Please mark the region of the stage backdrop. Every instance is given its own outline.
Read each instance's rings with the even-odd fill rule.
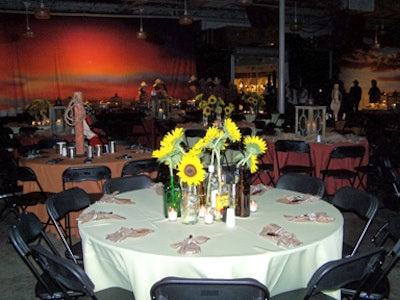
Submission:
[[[84,100],[107,100],[117,94],[125,101],[131,101],[135,98],[141,81],[146,81],[150,91],[155,78],[161,78],[166,84],[170,96],[185,98],[188,80],[192,74],[196,74],[196,65],[194,55],[193,26],[180,26],[177,20],[156,20],[144,19],[144,29],[148,34],[148,39],[140,40],[135,37],[139,26],[139,19],[121,19],[78,17],[53,17],[49,20],[35,20],[31,14],[29,17],[31,30],[35,33],[34,39],[22,36],[26,26],[25,15],[0,14],[2,22],[0,37],[0,105],[8,107],[20,108],[37,98],[53,101],[58,98],[66,99],[76,91],[82,91]]]

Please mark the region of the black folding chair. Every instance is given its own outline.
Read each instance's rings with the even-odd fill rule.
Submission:
[[[128,176],[124,177],[114,178],[107,179],[103,186],[103,192],[106,194],[111,194],[117,191],[121,193],[150,187],[153,182],[149,176],[145,175],[134,175],[132,176]]]
[[[354,187],[358,174],[356,168],[360,167],[365,153],[365,148],[362,146],[340,146],[334,148],[331,152],[325,169],[321,170],[322,178],[324,181],[328,178],[341,179],[349,180],[348,181],[351,187]],[[333,166],[333,164],[337,164],[346,159],[352,159],[351,167],[347,167],[344,163],[339,167]]]
[[[400,215],[393,217],[379,229],[372,239],[372,242],[379,248],[383,247],[386,251],[385,263],[369,278],[360,294],[359,299],[368,299],[373,300],[390,299],[390,282],[388,278],[390,273],[396,265],[400,256]],[[342,298],[344,299],[355,294],[354,284],[342,288]]]
[[[32,254],[37,262],[46,272],[52,284],[59,287],[62,291],[64,299],[80,299],[107,300],[115,299],[122,300],[135,300],[133,292],[117,287],[112,287],[94,293],[94,284],[85,272],[81,267],[64,258],[55,255],[40,245],[34,245],[32,248]],[[82,297],[69,297],[68,290],[71,290],[83,294]]]
[[[305,141],[291,140],[279,140],[274,143],[277,166],[280,175],[287,173],[302,173],[307,174],[311,176],[313,175],[313,167],[311,157],[309,144]],[[280,163],[280,156],[287,155],[285,156],[289,157],[291,153],[295,153],[300,154],[305,158],[301,160],[307,162],[304,164],[284,164]]]
[[[77,263],[83,261],[83,254],[81,241],[74,243],[72,242],[71,223],[69,213],[73,211],[79,211],[89,206],[90,202],[88,195],[83,189],[75,187],[53,195],[46,202],[47,211],[65,247],[65,256]]]
[[[152,286],[150,291],[151,299],[156,300],[161,300],[172,299],[176,300],[201,299],[236,300],[256,299],[263,300],[269,300],[269,292],[267,288],[257,280],[250,278],[228,279],[193,278],[166,277],[157,282]]]
[[[325,187],[324,182],[320,179],[316,177],[308,176],[303,174],[297,173],[288,173],[281,176],[278,180],[276,184],[276,188],[291,190],[307,194],[316,195],[320,196],[322,198],[325,194]]]
[[[333,198],[332,203],[333,205],[343,212],[349,212],[353,213],[358,216],[359,220],[364,222],[362,229],[354,246],[349,245],[348,243],[344,243],[343,248],[343,255],[354,255],[358,251],[361,244],[374,219],[379,208],[379,202],[377,198],[373,195],[364,191],[358,190],[354,188],[348,187],[341,187],[336,193]]]
[[[146,175],[158,171],[158,164],[156,159],[154,158],[148,158],[150,159],[135,160],[129,161],[124,164],[121,174],[121,177],[131,175],[137,175],[145,173]]]
[[[43,244],[55,255],[60,256],[55,246],[46,234],[42,224],[39,219],[35,214],[27,212],[23,212],[19,217],[14,225],[9,228],[9,239],[18,254],[37,280],[35,287],[35,295],[41,299],[45,300],[52,299],[63,299],[63,291],[56,285],[54,285],[48,275],[42,271],[41,267],[37,265],[33,257],[32,258],[31,246],[39,243]],[[72,297],[81,295],[83,293],[66,290],[65,293]]]
[[[67,183],[78,183],[87,181],[100,182],[102,186],[104,180],[111,178],[111,171],[109,167],[101,165],[96,165],[92,166],[72,167],[66,169],[62,174],[63,190],[67,190]],[[102,197],[102,193],[88,193],[91,203],[94,203]]]
[[[310,299],[327,300],[331,300],[336,299],[328,295],[322,293],[324,292],[337,290],[352,282],[359,282],[357,289],[354,295],[351,299],[357,299],[360,292],[366,281],[383,262],[385,251],[382,249],[373,249],[373,250],[337,260],[330,261],[321,266],[313,275],[309,281],[306,288],[290,291],[271,297],[271,300],[306,300]]]

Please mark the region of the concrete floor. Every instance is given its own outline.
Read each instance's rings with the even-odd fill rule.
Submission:
[[[10,216],[0,224],[0,256],[2,259],[0,270],[0,300],[32,300],[37,299],[34,295],[34,291],[35,279],[28,269],[16,253],[11,244],[7,241],[8,235],[8,228],[15,220],[14,216]],[[373,224],[369,235],[362,246],[363,250],[367,249],[373,245],[370,241],[371,234],[375,233],[378,228],[389,218],[397,213],[397,212],[385,208],[380,210]],[[349,242],[355,239],[355,230],[360,227],[358,219],[354,216],[350,214],[345,214],[345,232],[344,239]],[[400,299],[400,263],[392,271],[390,275],[391,289],[390,299]],[[60,241],[56,239],[54,235],[49,234],[57,245],[62,249]]]

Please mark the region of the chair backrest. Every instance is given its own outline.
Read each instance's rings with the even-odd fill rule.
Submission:
[[[240,130],[242,136],[251,136],[252,134],[252,129],[249,127],[243,127],[238,129]]]
[[[308,143],[304,141],[292,140],[277,140],[274,145],[275,145],[275,151],[278,152],[287,152],[306,153],[310,153],[310,148]]]
[[[62,175],[63,187],[64,191],[66,187],[64,183],[71,182],[95,181],[107,180],[105,179],[111,178],[111,171],[109,167],[101,165],[96,166],[92,166],[72,167],[68,168],[64,171]]]
[[[324,291],[330,291],[339,289],[353,282],[359,282],[359,292],[370,275],[381,265],[384,260],[385,252],[383,249],[376,248],[356,255],[343,258],[338,260],[330,261],[321,266],[313,275],[309,281],[307,287],[307,291],[304,300],[310,299],[310,297]],[[354,299],[357,299],[357,292]]]
[[[364,146],[357,145],[355,146],[342,146],[336,147],[331,151],[327,164],[326,169],[329,169],[331,164],[332,160],[337,159],[345,159],[347,158],[356,159],[356,161],[354,165],[356,167],[360,166],[365,153],[365,149]]]
[[[18,166],[17,169],[17,180],[19,181],[26,182],[31,181],[36,182],[36,183],[39,188],[41,192],[44,192],[42,187],[39,182],[35,173],[31,168],[23,166]]]
[[[281,175],[276,183],[276,188],[285,189],[312,195],[317,195],[321,197],[325,196],[325,186],[323,181],[319,178],[298,173],[289,173]]]
[[[51,250],[54,255],[59,255],[56,248],[44,231],[42,223],[35,214],[28,212],[23,212],[19,217],[14,225],[9,228],[9,239],[18,254],[33,274],[41,287],[42,287],[43,291],[39,291],[39,295],[45,297],[45,294],[49,295],[53,295],[60,291],[58,289],[54,289],[54,286],[50,284],[42,274],[40,267],[38,267],[33,258],[30,246],[41,242],[45,242],[47,247]],[[47,299],[55,299],[57,298],[49,298]]]
[[[85,272],[79,265],[75,264],[67,259],[55,255],[40,245],[34,245],[32,248],[32,254],[35,258],[35,259],[47,273],[54,282],[53,283],[59,286],[63,291],[66,297],[69,289],[70,290],[83,293],[85,295],[89,296],[93,299],[96,299],[94,291],[94,285],[93,283]]]
[[[366,221],[365,225],[353,250],[352,254],[356,253],[376,214],[379,208],[379,202],[377,198],[373,195],[364,191],[358,190],[354,188],[350,187],[341,187],[335,194],[332,200],[332,204],[342,211],[345,211],[355,213],[361,219]]]
[[[153,182],[149,176],[145,175],[134,175],[132,176],[128,176],[124,177],[114,178],[107,179],[103,186],[103,193],[110,194],[116,191],[121,193],[150,187]]]
[[[251,278],[227,279],[194,278],[193,278],[167,277],[155,283],[151,288],[150,292],[152,300],[171,299],[177,300],[198,299],[204,299],[233,300],[238,299],[242,300],[251,299],[264,300],[269,299],[269,291],[265,286],[256,280]]]
[[[129,161],[124,164],[121,174],[121,178],[122,176],[133,175],[137,175],[145,173],[150,173],[154,172],[158,170],[158,166],[157,161],[155,158],[148,158],[150,159],[135,160]]]

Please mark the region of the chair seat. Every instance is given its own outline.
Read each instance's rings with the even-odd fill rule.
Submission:
[[[343,169],[333,169],[329,170],[321,170],[321,174],[326,177],[332,177],[338,179],[352,179],[356,177],[357,175],[357,173],[349,170]]]
[[[291,165],[287,165],[279,169],[282,174],[289,173],[307,173],[311,174],[312,172],[312,168],[307,166],[299,166]]]
[[[70,246],[71,250],[74,255],[75,260],[79,261],[83,261],[83,250],[81,241],[76,243]],[[67,249],[65,252],[65,257],[67,257],[69,259],[73,260],[73,259]]]
[[[270,300],[301,300],[305,297],[307,290],[308,289],[299,289],[297,290],[291,291],[276,295],[271,297]],[[311,297],[310,298],[310,299],[315,300],[331,300],[336,299],[328,295],[320,293]]]
[[[35,289],[35,295],[41,299],[64,299],[64,296],[62,292],[58,286],[54,284],[51,278],[45,273],[44,272],[41,276],[44,282],[46,282],[53,293],[49,293],[38,280],[37,284],[36,282]],[[68,295],[73,298],[78,297],[84,295],[80,292],[69,290],[67,290]]]
[[[116,287],[106,289],[102,290],[95,293],[97,300],[109,300],[113,299],[124,300],[134,300],[135,298],[133,292],[125,289]],[[90,297],[85,297],[83,298],[78,298],[81,299],[93,299]]]

